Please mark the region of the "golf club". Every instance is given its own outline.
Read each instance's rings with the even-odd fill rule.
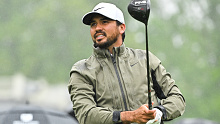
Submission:
[[[146,51],[147,67],[147,71],[148,87],[148,104],[150,111],[152,108],[151,93],[150,82],[150,78],[149,63],[148,42],[148,35],[147,26],[150,13],[150,0],[131,0],[130,4],[128,6],[128,11],[131,16],[135,19],[139,21],[144,23],[145,24],[146,34]]]

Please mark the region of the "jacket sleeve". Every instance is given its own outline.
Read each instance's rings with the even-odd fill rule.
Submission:
[[[165,96],[165,99],[161,99],[161,105],[156,107],[159,108],[163,113],[163,120],[171,120],[176,118],[180,116],[184,113],[185,109],[185,100],[180,90],[175,83],[175,82],[171,77],[171,76],[161,64],[159,64],[155,71],[155,73],[156,79],[162,90]]]
[[[113,124],[112,118],[113,116],[113,111],[109,110],[111,109],[101,107],[97,107],[96,103],[94,98],[95,94],[93,86],[87,77],[81,73],[81,71],[74,69],[72,69],[71,74],[70,80],[69,82],[68,89],[72,103],[73,103],[73,109],[76,115],[75,115],[80,124]]]
[[[185,100],[180,90],[177,86],[175,82],[171,77],[171,76],[162,65],[159,59],[151,53],[150,54],[150,60],[151,68],[154,73],[154,75],[155,79],[154,79],[153,79],[153,75],[152,77],[153,81],[154,80],[159,84],[159,90],[161,90],[163,91],[160,91],[159,96],[161,104],[159,104],[161,105],[154,107],[159,109],[163,112],[163,116],[162,119],[165,120],[171,120],[176,118],[180,116],[184,113],[185,109]]]

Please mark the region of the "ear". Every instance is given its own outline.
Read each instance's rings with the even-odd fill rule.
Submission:
[[[119,27],[119,31],[121,35],[122,34],[125,32],[126,26],[125,24],[121,24]]]

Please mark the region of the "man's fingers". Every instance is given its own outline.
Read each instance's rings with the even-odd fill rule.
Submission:
[[[149,110],[148,107],[148,106],[149,105],[145,104],[142,106],[146,109],[144,110]]]
[[[148,109],[149,108],[148,104],[144,104],[144,107],[145,105]],[[153,100],[152,102],[152,106],[154,104]]]
[[[145,112],[144,116],[145,114],[146,119],[150,120],[155,118],[156,114],[155,116],[155,113],[151,110],[147,112]]]
[[[157,115],[156,114],[156,110],[152,110],[146,109],[143,111],[147,114]]]

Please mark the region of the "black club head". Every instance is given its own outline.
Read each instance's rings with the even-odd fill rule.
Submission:
[[[144,23],[145,24],[149,23],[148,22],[150,11],[150,0],[132,0],[128,6],[128,11],[131,16],[135,19],[139,21]]]

